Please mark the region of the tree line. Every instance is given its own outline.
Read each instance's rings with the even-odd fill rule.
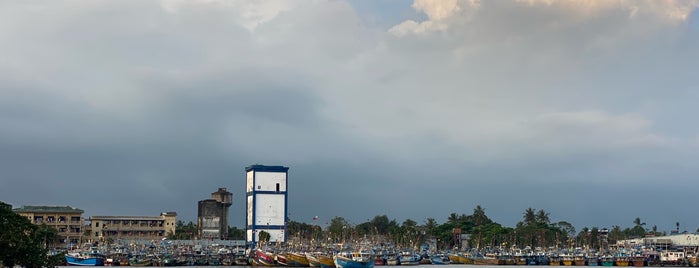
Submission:
[[[326,227],[322,228],[318,225],[289,220],[287,226],[287,235],[290,240],[318,243],[338,243],[360,238],[369,237],[382,243],[389,243],[397,246],[414,248],[428,240],[436,241],[438,248],[454,248],[462,246],[460,234],[467,234],[465,244],[472,248],[520,247],[540,247],[544,248],[553,247],[563,248],[578,247],[594,249],[603,249],[619,240],[643,237],[648,235],[659,236],[667,233],[658,231],[656,225],[650,228],[639,218],[634,218],[632,226],[625,228],[615,225],[610,228],[584,227],[577,231],[573,225],[566,221],[552,221],[549,213],[542,209],[527,208],[522,214],[522,219],[513,227],[504,226],[487,217],[484,207],[477,205],[470,214],[451,213],[445,222],[440,224],[433,218],[428,218],[421,224],[409,218],[400,223],[386,215],[378,215],[369,221],[353,225],[345,218],[337,216],[331,219]],[[190,239],[196,238],[196,225],[191,223],[178,222],[175,238]],[[229,226],[229,239],[245,239],[245,230]],[[676,229],[679,231],[679,222]]]

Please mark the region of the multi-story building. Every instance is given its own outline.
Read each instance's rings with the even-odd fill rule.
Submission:
[[[24,207],[12,209],[14,212],[30,220],[33,224],[40,225],[44,224],[57,230],[58,241],[55,241],[55,246],[61,248],[67,248],[74,245],[79,245],[83,234],[84,219],[82,218],[83,210],[67,206],[22,206]]]
[[[202,200],[198,202],[198,216],[197,220],[199,229],[198,230],[198,235],[200,239],[226,239],[228,235],[228,213],[229,209],[232,204],[232,193],[226,191],[226,188],[219,188],[218,191],[211,194],[211,199]]]
[[[278,166],[253,165],[246,168],[246,196],[247,202],[246,225],[247,229],[246,231],[247,243],[254,246],[260,239],[260,235],[263,231],[270,236],[268,242],[286,242],[287,202],[287,189],[288,167]]]
[[[90,225],[90,238],[94,241],[104,241],[109,239],[116,240],[125,239],[148,240],[165,238],[170,234],[175,234],[176,212],[164,212],[157,216],[93,216],[89,217]]]

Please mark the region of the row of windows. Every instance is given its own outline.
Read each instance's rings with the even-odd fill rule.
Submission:
[[[66,222],[66,217],[64,216],[57,216],[59,217],[51,216],[47,216],[46,218],[46,222],[50,223],[55,222],[61,223],[62,222]],[[44,222],[44,216],[35,216],[33,219],[34,222],[40,222],[38,223]],[[70,218],[71,223],[72,222],[78,222],[82,219],[78,216],[74,216]],[[30,217],[28,219],[32,220]]]
[[[153,224],[154,223],[159,223],[161,224],[165,221],[161,220],[103,220],[104,224],[121,224],[126,225],[130,224],[133,225],[138,224],[149,223]]]
[[[110,226],[118,225],[131,226],[148,226],[153,227],[155,226],[162,227],[164,223],[164,221],[160,220],[150,220],[152,221],[146,220],[131,220],[133,221],[126,220],[122,221],[118,220],[105,220],[102,225],[105,227]],[[100,227],[100,221],[95,221],[94,223],[94,227]]]
[[[77,228],[73,227],[73,228],[60,227],[58,230],[59,233],[67,233],[65,232],[72,233],[81,233],[81,228]]]

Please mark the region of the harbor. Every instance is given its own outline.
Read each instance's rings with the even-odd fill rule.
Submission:
[[[81,248],[65,252],[66,265],[99,266],[233,266],[343,267],[404,266],[427,265],[449,265],[498,266],[502,265],[517,266],[531,265],[542,266],[598,266],[669,267],[697,267],[697,246],[673,244],[673,239],[696,240],[697,234],[680,235],[647,239],[621,241],[603,250],[576,248],[547,248],[533,247],[515,248],[494,248],[488,247],[481,249],[472,248],[461,250],[440,250],[423,243],[415,248],[398,247],[388,243],[373,243],[366,237],[351,242],[332,244],[311,244],[261,243],[253,248],[248,247],[244,240],[170,240],[164,239],[157,241],[121,241],[107,245],[86,244]]]

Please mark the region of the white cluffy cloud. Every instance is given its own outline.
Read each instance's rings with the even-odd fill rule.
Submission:
[[[447,29],[450,23],[446,21],[453,16],[466,11],[471,12],[480,6],[480,1],[476,0],[471,0],[467,1],[461,0],[447,0],[443,1],[437,0],[415,0],[412,6],[415,10],[426,14],[428,18],[426,21],[419,22],[412,20],[407,20],[393,27],[388,31],[394,34],[400,36],[410,33],[425,33],[433,31],[443,31]]]
[[[561,12],[580,21],[594,20],[603,17],[607,14],[620,12],[630,19],[638,17],[645,19],[659,19],[667,22],[674,23],[686,21],[694,10],[699,6],[699,0],[689,0],[685,1],[677,0],[656,1],[652,0],[631,1],[623,0],[603,0],[599,1],[583,0],[563,0],[559,1],[547,0],[515,0],[515,3],[521,3],[518,8],[523,12],[534,12],[545,9],[557,12]],[[493,3],[469,0],[451,0],[447,1],[429,0],[415,0],[412,6],[416,11],[421,12],[427,15],[427,19],[423,21],[407,20],[391,28],[389,32],[397,36],[403,36],[407,34],[423,34],[434,32],[445,31],[455,24],[459,25],[468,24],[471,18],[476,15],[481,7],[496,6],[502,3]]]

